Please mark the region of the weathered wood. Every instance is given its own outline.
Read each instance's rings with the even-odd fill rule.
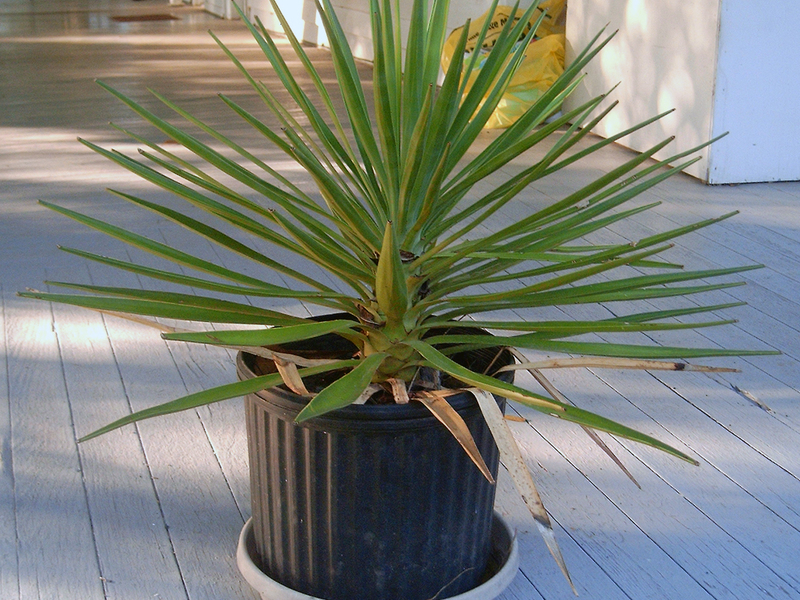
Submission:
[[[19,598],[16,510],[14,483],[14,467],[12,449],[13,445],[12,438],[11,413],[8,376],[8,350],[6,340],[5,298],[2,284],[0,284],[0,348],[3,358],[0,368],[0,588],[10,599]]]
[[[615,374],[607,376],[606,389],[599,388],[590,374],[570,376],[567,383],[564,376],[553,375],[561,385],[577,389],[571,396],[581,406],[619,420],[676,446],[701,460],[701,467],[697,468],[647,448],[626,442],[613,445],[642,486],[642,491],[619,484],[620,476],[608,460],[595,450],[590,456],[591,445],[577,429],[566,424],[536,425],[541,432],[568,456],[583,463],[579,468],[652,539],[716,597],[752,598],[759,590],[768,590],[776,597],[793,598],[791,566],[793,559],[785,560],[777,556],[783,548],[789,548],[800,540],[796,530],[742,490],[702,454],[694,453],[695,445],[682,443],[687,431],[693,432],[698,419],[682,414],[679,398],[669,399],[669,389],[652,386],[647,374]],[[726,431],[696,432],[721,453],[725,447]],[[737,446],[737,459],[744,464],[754,460]],[[660,408],[661,414],[654,418],[642,405]],[[669,434],[678,431],[679,438]],[[721,590],[727,590],[723,596],[718,596]]]
[[[244,520],[205,428],[196,411],[188,411],[122,428],[136,430],[152,477],[160,509],[167,528],[185,593],[191,598],[211,598],[228,599],[253,597],[252,592],[236,571],[233,549]],[[187,385],[173,351],[154,329],[113,318],[106,318],[106,328],[122,379],[126,384],[126,395],[133,411],[176,398],[196,390]],[[117,279],[119,283],[136,286],[136,277],[121,274]]]
[[[126,428],[90,441],[80,446],[82,468],[101,570],[107,593],[112,597],[136,599],[154,597],[186,599],[185,593],[151,473],[143,452],[136,428]],[[55,326],[62,356],[64,376],[76,425],[85,434],[130,411],[125,388],[109,341],[103,317],[97,313],[63,306],[54,306]]]
[[[735,439],[717,425],[717,430],[697,431],[697,427],[713,426],[711,422],[685,413],[688,407],[665,386],[661,388],[634,374],[616,374],[600,375],[610,388],[602,396],[577,392],[574,399],[582,406],[627,423],[688,451],[703,462],[702,472],[693,477],[691,472],[697,470],[650,450],[622,442],[707,517],[709,523],[724,530],[734,541],[775,572],[775,581],[784,580],[795,586],[789,549],[799,541],[797,529],[752,497],[760,491],[756,482],[753,491],[743,493],[738,482],[732,480],[714,464],[722,454],[736,453],[729,459],[737,464],[736,477],[743,477],[742,465],[748,465],[762,457],[736,443],[735,450],[726,442]],[[577,383],[583,391],[586,377],[577,377]],[[697,445],[707,452],[693,452]],[[755,571],[748,568],[748,581]],[[713,456],[707,456],[709,448],[713,448]],[[696,525],[690,531],[699,532]],[[744,564],[741,558],[734,563]],[[615,392],[624,396],[615,398]]]
[[[71,414],[64,382],[59,351],[49,305],[14,299],[5,296],[5,309],[8,362],[8,387],[10,400],[12,437],[10,447],[13,464],[14,503],[16,514],[20,598],[56,598],[63,592],[66,577],[70,578],[70,593],[87,600],[104,597],[95,543],[86,501],[86,492],[82,479],[82,465],[77,451]]]
[[[796,447],[797,443],[796,432],[787,426],[781,426],[775,423],[771,415],[754,406],[752,402],[742,407],[742,397],[735,394],[729,387],[718,389],[719,384],[707,376],[693,374],[688,386],[683,378],[691,374],[667,373],[654,373],[653,378],[669,382],[670,387],[681,390],[686,399],[677,398],[680,409],[695,396],[705,397],[708,411],[703,417],[710,417],[706,419],[678,411],[682,418],[678,421],[697,423],[701,426],[700,430],[690,429],[692,434],[686,442],[690,448],[701,452],[710,460],[713,467],[731,478],[725,485],[735,484],[741,487],[747,495],[752,496],[763,505],[756,506],[755,513],[767,506],[770,510],[778,512],[780,517],[775,525],[781,533],[781,539],[796,537],[795,512],[794,504],[797,497],[797,480],[784,465],[794,463],[779,449]],[[758,568],[747,569],[748,577],[743,588],[741,582],[737,581],[735,571],[729,572],[728,579],[710,581],[706,578],[697,579],[713,590],[726,589],[728,596],[733,592],[733,597],[747,597],[764,589],[772,589],[773,593],[786,597],[793,597],[793,592],[786,589],[787,570],[792,561],[777,568],[780,576],[768,567],[766,571],[756,562]],[[764,553],[760,548],[749,557],[736,559],[724,558],[716,547],[713,528],[705,553],[712,555],[719,554],[718,560],[721,565],[734,564],[740,565],[748,560],[761,560]],[[725,428],[743,433],[745,439],[730,439],[727,444],[723,442],[725,436],[719,432],[706,431],[707,427],[719,426],[715,419],[714,413],[720,421],[724,420]],[[580,318],[603,317],[596,310],[579,307],[570,307],[564,310],[569,315]],[[582,399],[585,393],[591,394],[597,383],[588,378],[578,376],[578,380],[584,383],[574,395]],[[687,336],[698,338],[702,343],[697,345],[716,345],[707,332],[703,330],[702,334],[678,334],[684,338],[678,341],[685,344]],[[663,403],[654,403],[661,411],[654,418],[659,422],[664,422],[671,414],[669,405]],[[750,442],[754,443],[764,455],[754,453],[742,455],[732,448],[740,449]],[[576,377],[563,372],[555,377],[573,390]],[[743,536],[741,530],[732,535],[727,533],[722,534],[729,536],[727,546],[738,546]],[[776,431],[779,437],[779,443],[773,444],[764,439],[763,431]],[[675,339],[669,341],[669,334],[656,334],[648,336],[662,343],[675,343]],[[636,405],[640,404],[639,396],[648,394],[648,388],[644,385],[633,398]],[[679,505],[670,515],[673,520],[681,521],[674,514],[685,518]],[[776,464],[771,455],[769,446],[783,459]],[[560,443],[570,437],[554,433],[552,437]],[[695,521],[706,522],[709,517],[705,515],[695,515]],[[731,344],[729,339],[725,347],[748,347],[748,344]],[[737,363],[743,363],[753,371],[760,372],[741,358]],[[787,389],[790,397],[796,400],[797,395],[796,390]],[[712,376],[716,378],[725,378],[739,376],[726,374]],[[668,308],[669,300],[659,303],[660,308]],[[705,384],[702,392],[698,394],[698,384]],[[702,554],[704,566],[708,565],[707,557]],[[753,416],[756,416],[756,424],[749,426]],[[756,581],[759,570],[762,574],[760,583]],[[748,359],[750,363],[757,363],[759,358]],[[669,498],[670,494],[662,495],[658,499]],[[707,262],[704,254],[700,262]],[[550,428],[543,424],[543,432]],[[642,503],[636,502],[635,507],[641,507]],[[615,307],[615,314],[624,314],[626,310],[617,313]],[[692,530],[696,531],[696,525],[691,525]],[[749,346],[753,348],[752,337]],[[756,347],[761,346],[756,339]],[[654,383],[657,390],[660,384]],[[698,259],[697,255],[688,257]],[[736,583],[731,587],[729,581]],[[613,489],[617,489],[618,485],[613,485]],[[716,256],[713,251],[709,256]],[[648,502],[647,507],[654,506]],[[565,426],[555,428],[561,430]],[[723,448],[731,448],[727,452]],[[731,415],[731,401],[733,410]],[[708,458],[710,451],[712,458]],[[737,412],[737,408],[743,409]]]
[[[670,557],[649,540],[621,511],[599,493],[580,471],[573,467],[537,434],[532,435],[529,426],[511,423],[512,428],[520,443],[554,525],[556,537],[581,598],[677,598],[682,591],[694,592],[696,599],[712,598],[680,571]],[[572,594],[540,538],[526,508],[522,504],[506,474],[502,472],[498,479],[498,504],[520,534],[519,542],[522,555],[520,569],[546,599],[569,598]]]

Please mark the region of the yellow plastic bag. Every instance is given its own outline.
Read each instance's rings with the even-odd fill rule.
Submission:
[[[566,0],[543,0],[529,21],[532,28],[543,10],[547,13],[528,48],[524,59],[491,117],[486,123],[485,128],[505,128],[512,124],[548,89],[564,70],[565,25],[564,20]],[[491,20],[483,45],[478,51],[484,53],[490,50],[505,23],[512,17],[513,7],[498,6],[492,14],[487,13],[470,24],[464,64],[466,70],[471,53],[476,51],[473,40],[477,38],[487,18]],[[463,27],[454,30],[445,42],[441,64],[445,72],[451,61]],[[468,91],[482,66],[479,60],[476,67],[469,75]],[[517,16],[523,11],[518,10]]]

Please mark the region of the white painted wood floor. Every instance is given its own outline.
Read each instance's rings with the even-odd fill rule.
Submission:
[[[78,446],[76,438],[127,412],[235,378],[227,353],[165,344],[149,329],[87,312],[17,299],[17,290],[42,286],[45,279],[124,283],[128,276],[110,273],[58,252],[56,243],[124,256],[125,249],[36,205],[37,198],[77,207],[156,237],[181,235],[162,221],[128,208],[102,190],[107,186],[155,197],[159,195],[75,142],[76,135],[126,150],[134,147],[106,124],[108,120],[144,132],[130,113],[91,82],[98,77],[143,100],[152,86],[212,122],[224,122],[245,140],[250,133],[228,115],[215,95],[218,91],[242,98],[247,87],[204,31],[210,26],[258,71],[257,54],[238,23],[225,22],[188,8],[172,9],[181,20],[122,23],[111,21],[111,13],[167,11],[166,2],[15,0],[0,3],[0,348],[4,356],[0,371],[0,599],[160,599],[229,600],[255,597],[237,573],[233,558],[236,537],[249,510],[241,401],[141,423]],[[714,302],[749,302],[724,314],[741,320],[734,326],[681,337],[696,343],[782,350],[783,355],[728,361],[743,371],[734,375],[620,373],[579,371],[559,374],[557,382],[574,402],[652,434],[689,452],[702,463],[696,468],[640,446],[608,440],[641,484],[640,491],[576,428],[520,410],[531,422],[513,424],[557,528],[557,536],[582,599],[800,599],[800,336],[800,183],[766,184],[715,188],[679,175],[646,196],[664,204],[607,233],[607,238],[627,239],[738,208],[742,215],[679,241],[670,257],[694,268],[763,262],[766,268],[744,274],[749,285],[715,293]],[[521,571],[501,600],[566,599],[572,596],[506,478],[501,477],[497,506],[518,530],[522,553]],[[540,182],[501,215],[510,220],[540,202],[559,197],[627,157],[630,152],[614,146],[571,169],[567,178]],[[210,249],[195,243],[198,254]]]

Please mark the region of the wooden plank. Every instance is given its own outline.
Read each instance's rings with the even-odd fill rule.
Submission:
[[[733,362],[749,369],[740,375],[675,377],[658,375],[660,390],[683,403],[677,416],[659,406],[642,405],[677,437],[702,453],[707,460],[701,472],[636,447],[616,446],[645,487],[641,494],[581,436],[560,422],[542,429],[558,449],[519,426],[532,449],[529,463],[540,471],[537,461],[549,469],[542,479],[561,543],[584,598],[660,598],[800,596],[772,573],[791,567],[791,555],[773,566],[770,553],[781,547],[779,537],[800,509],[796,500],[798,414],[797,285],[797,209],[786,203],[799,197],[798,185],[706,188],[681,175],[646,197],[670,202],[656,211],[652,226],[743,207],[743,216],[695,236],[683,249],[687,258],[738,260],[732,253],[770,263],[770,270],[745,275],[757,285],[741,291],[754,306],[734,312],[743,316],[740,326],[702,332],[708,342],[724,345],[775,344],[787,353],[784,357]],[[172,552],[163,539],[172,535],[178,558],[150,556],[166,568],[173,559],[185,573],[190,598],[217,600],[238,596],[236,568],[211,567],[215,555],[229,555],[248,497],[238,402],[228,402],[185,415],[128,428],[72,454],[81,460],[102,571],[72,572],[57,564],[47,576],[63,585],[42,590],[42,597],[82,598],[99,573],[113,573],[112,565],[127,558],[132,575],[146,558],[106,548],[115,532],[142,552]],[[97,139],[110,137],[102,122],[111,118],[130,124],[129,113],[84,81],[49,88],[55,95],[29,104],[23,120],[16,108],[4,114],[14,146],[14,178],[3,180],[4,213],[0,249],[6,259],[1,280],[9,294],[21,284],[39,285],[32,273],[54,259],[42,249],[42,230],[72,244],[93,245],[97,235],[79,234],[60,220],[33,215],[26,204],[35,196],[65,199],[70,205],[96,208],[146,232],[159,231],[158,219],[117,210],[119,204],[97,194],[82,195],[100,181],[115,185],[131,177],[74,150],[66,123]],[[232,378],[229,359],[217,350],[167,346],[146,330],[117,321],[109,325],[123,372],[115,375],[111,363],[86,363],[80,357],[103,337],[78,340],[65,329],[96,321],[58,308],[56,326],[62,337],[63,367],[78,432],[85,433],[103,419],[93,406],[116,406],[123,415],[125,390],[138,408]],[[91,47],[79,46],[80,37],[71,35],[71,67],[79,56],[96,71],[144,99],[147,85],[164,92],[210,122],[228,122],[216,103],[195,100],[199,91],[191,70],[168,67],[168,59],[190,52],[204,62],[204,75],[238,98],[244,94],[239,76],[204,33],[190,33],[177,44],[161,45],[157,71],[122,73],[114,61],[119,39],[94,39]],[[524,549],[522,572],[502,599],[572,597],[502,475],[498,504],[518,525]],[[558,197],[633,155],[622,148],[612,148],[523,194],[519,204],[528,211],[545,196]],[[0,435],[10,443],[11,415],[24,423],[36,422],[41,404],[22,403],[18,392],[5,426],[0,415]],[[153,61],[152,36],[126,37],[126,61]],[[159,499],[163,501],[168,532],[139,529]],[[109,574],[107,594],[120,593],[122,580],[132,589],[151,590],[145,568],[136,582]],[[14,352],[9,351],[13,390],[26,375],[18,373],[20,338],[31,344],[27,331],[17,330]],[[45,56],[39,51],[15,65],[8,81],[28,81],[22,75]],[[774,410],[769,414],[728,389],[731,383],[753,392]],[[42,87],[13,86],[14,107],[26,105]],[[31,553],[27,536],[22,547],[25,598],[30,597]],[[745,519],[754,506],[756,516],[767,515],[762,554],[757,529]],[[9,479],[0,481],[0,535],[9,529],[2,519]],[[50,483],[70,470],[56,463],[39,477]],[[41,77],[63,76],[64,64],[54,56]],[[161,589],[161,595],[186,596],[181,579]],[[129,526],[105,520],[117,502]],[[7,556],[0,553],[0,587],[6,595]],[[243,55],[261,77],[261,62],[248,48]],[[225,126],[248,140],[257,138],[238,123]],[[135,498],[119,499],[131,474]],[[31,530],[30,506],[22,506],[23,530]],[[39,157],[15,158],[47,148],[46,166]],[[239,45],[238,23],[224,38]],[[59,136],[52,133],[52,115],[59,109]],[[30,468],[30,459],[14,450],[23,470]],[[509,168],[519,170],[530,160],[527,154]],[[586,390],[597,392],[599,380],[588,379]],[[57,413],[68,408],[63,388]],[[28,258],[20,258],[20,245],[30,248]],[[787,549],[795,548],[790,526]],[[93,111],[84,110],[89,97]]]
[[[529,462],[551,517],[568,535],[567,540],[578,547],[578,555],[588,556],[594,569],[589,569],[585,583],[580,583],[580,575],[585,569],[577,569],[573,577],[582,597],[597,598],[616,597],[617,593],[630,598],[650,597],[659,598],[699,597],[710,597],[696,581],[689,576],[623,512],[618,508],[569,462],[570,456],[563,456],[537,433],[523,430],[520,425],[511,425],[517,429],[519,444],[530,457]],[[546,598],[561,598],[558,586],[544,590],[537,579],[537,587]],[[552,561],[544,552],[542,556],[527,560],[541,570],[540,564]],[[614,471],[619,486],[633,485],[618,471]],[[601,588],[606,574],[613,579],[613,591]],[[569,565],[574,559],[574,555],[565,549],[564,553]],[[603,524],[602,532],[596,532],[598,522]],[[561,494],[561,490],[570,490],[566,498]],[[499,502],[508,502],[504,494]],[[565,535],[560,535],[559,540],[562,545]],[[523,311],[516,311],[524,318]],[[537,533],[527,534],[535,538]],[[600,573],[593,571],[599,567]]]
[[[698,186],[693,179],[681,176],[672,180],[670,184],[656,187],[653,191],[654,195],[664,199],[677,215],[706,217],[734,210],[740,211],[740,215],[720,226],[731,233],[749,239],[750,243],[742,245],[733,244],[730,249],[740,252],[760,251],[761,247],[781,249],[781,255],[789,251],[794,260],[799,257],[797,243],[800,239],[793,225],[800,217],[796,201],[799,185],[795,182],[784,182],[780,184],[755,184],[743,186]]]
[[[15,499],[12,449],[13,445],[8,375],[9,371],[9,354],[6,339],[5,299],[3,286],[0,282],[0,349],[3,359],[0,365],[0,588],[9,600],[19,597],[17,546],[16,504]]]
[[[498,600],[542,600],[542,596],[538,592],[531,581],[527,578],[523,572],[519,571],[509,586],[498,598]]]
[[[687,399],[716,421],[734,433],[771,460],[796,476],[800,473],[800,465],[796,456],[790,451],[795,437],[800,430],[800,416],[797,409],[800,391],[785,382],[794,380],[794,373],[800,366],[797,359],[784,355],[777,356],[722,359],[707,361],[741,369],[740,373],[710,374],[704,377],[720,386],[716,393],[696,394]],[[684,332],[684,341],[689,345],[731,348],[753,347],[758,341],[740,327],[711,328],[700,332]],[[726,316],[740,317],[743,325],[757,321],[764,315],[750,307],[730,311]],[[662,374],[655,374],[662,381],[674,381],[671,375],[664,379]],[[651,335],[654,340],[662,340],[659,335]],[[720,396],[725,398],[726,402],[720,402]]]
[[[11,412],[13,470],[18,541],[20,598],[55,598],[64,592],[65,581],[69,581],[70,594],[87,599],[104,597],[82,477],[80,459],[77,451],[60,358],[49,305],[11,298],[5,293],[6,329],[9,360],[9,392]]]
[[[730,389],[721,389],[713,379],[692,374],[684,378],[675,376],[681,374],[659,374],[656,378],[673,391],[683,402],[671,410],[692,417],[697,425],[684,431],[680,439],[711,464],[800,532],[800,507],[796,503],[800,494],[800,460],[790,449],[800,447],[800,434],[777,421],[772,416]],[[651,416],[659,420],[659,406],[649,407]],[[724,443],[720,443],[719,428],[728,432],[730,436],[724,436]]]
[[[116,598],[163,598],[186,599],[186,594],[154,486],[136,430],[130,428],[115,431],[80,445],[82,469],[100,565],[107,593]],[[125,392],[109,341],[102,315],[89,311],[59,305],[54,306],[55,324],[64,366],[64,373],[76,426],[84,433],[100,427],[130,411]]]
[[[610,444],[642,486],[642,490],[635,488],[588,439],[579,429],[562,422],[544,424],[542,416],[534,415],[536,426],[560,452],[567,456],[584,475],[656,545],[682,568],[690,577],[715,598],[750,598],[757,597],[794,598],[795,594],[755,557],[742,549],[737,540],[730,536],[702,512],[691,505],[682,494],[671,487],[618,444]],[[680,591],[672,591],[665,598],[695,597]],[[636,565],[641,566],[641,561],[633,560]],[[741,572],[747,572],[747,577],[741,577]]]
[[[736,543],[725,544],[726,552],[739,547],[736,561],[720,555],[719,562],[709,569],[710,558],[698,556],[684,565],[688,571],[701,564],[723,583],[732,586],[731,574],[724,576],[724,565],[735,564],[748,574],[746,584],[759,581],[759,570],[754,562],[762,564],[760,586],[765,585],[775,593],[780,589],[800,591],[800,580],[796,573],[796,558],[800,545],[800,531],[756,499],[749,493],[742,493],[741,487],[713,464],[723,454],[730,454],[729,463],[735,477],[743,478],[750,464],[762,457],[726,431],[690,408],[667,387],[654,382],[648,374],[627,372],[608,374],[604,372],[598,375],[609,388],[602,394],[585,392],[594,384],[587,375],[555,373],[553,378],[557,385],[579,387],[574,397],[578,405],[629,425],[690,452],[704,463],[701,474],[692,467],[654,450],[624,441],[626,447],[708,519],[708,527],[720,529]],[[690,533],[686,544],[679,544],[678,548],[693,552],[698,546],[697,535],[702,531],[696,524],[685,529]],[[703,451],[696,452],[690,443],[705,437]],[[675,513],[682,520],[692,512],[687,508]],[[704,457],[713,450],[714,454],[710,462]],[[657,507],[656,498],[651,498],[650,505]],[[681,440],[695,435],[686,444]],[[796,479],[791,488],[799,489]]]
[[[684,527],[698,530],[698,525],[691,522],[692,518],[700,523],[699,531],[703,531],[702,527],[705,521],[705,529],[710,529],[706,541],[687,543],[684,545],[691,548],[687,551],[683,550],[682,546],[678,546],[679,552],[678,551],[679,559],[690,564],[695,564],[699,561],[703,561],[703,564],[708,564],[708,560],[703,560],[706,553],[714,553],[717,542],[715,535],[720,533],[718,527],[701,513],[690,511],[688,516],[684,507],[680,506],[683,501],[682,497],[671,494],[679,499],[679,504],[674,507],[667,520],[669,524],[671,520],[688,523]],[[771,571],[767,570],[766,573],[762,565],[758,564],[761,569],[756,569],[755,573],[760,573],[760,581],[757,581],[751,585],[749,581],[743,588],[740,584],[733,585],[733,589],[735,594],[733,597],[751,597],[755,594],[760,594],[762,589],[774,589],[774,593],[778,594],[782,597],[786,597],[786,592],[782,584],[775,584],[772,580],[777,579]],[[795,479],[762,457],[758,456],[761,460],[760,467],[765,470],[760,481],[772,483],[772,477],[777,477],[790,486],[790,490],[797,483]],[[730,571],[727,578],[723,573],[722,579],[715,579],[718,575],[714,575],[709,578],[703,576],[703,573],[695,574],[701,582],[716,593],[721,589],[728,589],[732,586],[728,581],[729,577],[736,574],[736,571]],[[744,558],[735,556],[722,557],[719,561],[721,565],[735,564],[740,568],[749,561],[752,563],[754,559],[752,555],[743,554],[739,552]],[[582,307],[569,307],[568,313],[578,318],[595,318],[604,316],[602,315],[591,314],[597,311],[590,308]],[[562,445],[564,439],[570,439],[562,434],[553,434],[552,438]],[[736,546],[738,542],[731,537],[723,532],[722,535],[728,539],[728,543],[726,547],[731,545]],[[701,428],[707,421],[711,424],[711,420],[701,418],[692,420],[691,422],[699,421]],[[644,503],[645,511],[655,504],[651,502]],[[792,491],[786,490],[786,499],[792,499]],[[631,505],[635,508],[641,508],[643,504],[636,502]],[[678,374],[671,374],[671,379],[679,380]],[[667,549],[673,555],[674,549],[670,551],[668,545],[660,544]],[[725,570],[724,568],[715,568],[714,572],[721,572]],[[615,490],[620,487],[625,487],[617,485],[608,487]],[[635,511],[632,512],[626,508],[626,514],[635,514]],[[575,378],[563,376],[561,379],[569,379],[570,381]],[[775,502],[776,498],[772,497],[767,502]],[[785,507],[787,503],[785,499],[781,504]],[[718,394],[714,394],[714,399],[718,400]],[[747,569],[748,574],[754,571],[752,569]],[[588,384],[586,388],[591,389],[591,384]],[[574,452],[572,447],[573,453],[566,454],[571,457]],[[746,471],[752,475],[750,468]],[[643,477],[636,475],[642,481]],[[666,486],[661,482],[661,488]],[[740,480],[742,475],[737,473]],[[736,581],[735,577],[730,581]],[[759,576],[753,578],[758,580]],[[668,492],[672,491],[667,487]],[[687,560],[687,555],[691,555]],[[766,583],[767,588],[763,588]],[[687,522],[687,515],[689,519]]]
[[[570,456],[566,459],[552,438],[556,436],[550,429],[550,418],[538,414],[537,423],[543,425],[538,433],[524,423],[510,423],[547,508],[551,515],[560,526],[559,544],[565,540],[564,532],[603,571],[610,577],[622,593],[614,595],[638,599],[689,598],[712,598],[713,596],[628,516],[610,501],[603,489],[599,490],[587,475],[570,462],[582,457]],[[573,569],[572,576],[582,598],[604,598],[607,591],[594,589],[598,579],[592,571],[585,578],[580,569]],[[544,584],[538,588],[545,598],[566,598],[564,586],[562,581],[557,587],[545,589]],[[616,469],[613,473],[618,487],[637,489]],[[568,566],[572,564],[573,552],[568,546],[563,549]],[[542,555],[536,568],[540,569],[552,562]],[[529,411],[521,409],[520,413],[528,417]],[[560,432],[559,422],[555,420],[556,432]]]
[[[178,563],[190,598],[249,598],[252,594],[238,575],[233,558],[236,538],[243,522],[197,415],[192,411],[139,423],[138,427]],[[152,340],[138,328],[109,323],[109,332],[133,409],[137,410],[187,393],[169,353],[161,340]]]
[[[791,281],[785,279],[782,285],[787,293],[780,295],[753,281],[742,287],[706,295],[702,301],[710,303],[715,302],[747,301],[750,306],[727,312],[726,317],[734,316],[740,318],[740,323],[726,327],[701,330],[698,334],[681,334],[695,339],[698,345],[717,345],[728,348],[779,348],[785,356],[777,357],[746,357],[736,361],[724,361],[742,365],[744,375],[726,374],[718,376],[719,380],[726,381],[764,397],[768,405],[772,402],[776,411],[784,416],[780,419],[800,432],[800,415],[794,409],[800,388],[800,378],[797,367],[800,360],[800,346],[798,342],[800,330],[800,306],[790,297]],[[717,257],[726,251],[712,244],[701,256],[680,245],[671,251],[676,260],[696,268],[715,268],[720,266]],[[666,307],[670,301],[653,301],[648,304],[655,307]],[[662,341],[668,339],[665,334],[653,334],[650,338]],[[694,304],[698,299],[688,300]]]
[[[196,411],[213,452],[243,521],[247,519],[251,514],[247,447],[242,399],[233,399],[201,407]],[[236,380],[235,363],[235,355],[219,348],[191,345],[173,342],[167,344],[187,389],[192,393]]]
[[[671,389],[679,396],[668,411],[685,411],[684,420],[697,423],[691,430],[691,440],[682,437],[686,443],[704,456],[756,498],[774,510],[790,523],[800,527],[795,506],[797,479],[800,472],[800,462],[787,448],[795,447],[800,441],[800,436],[791,417],[784,417],[774,412],[769,413],[733,390],[726,381],[730,374],[667,373],[658,371],[652,375],[656,391],[661,384]],[[732,344],[718,338],[735,328],[728,327],[701,331],[661,332],[639,336],[641,343],[656,342],[672,345],[677,343],[693,346],[747,347],[747,344]],[[743,375],[750,384],[747,389],[752,389],[766,402],[773,402],[777,382],[759,376],[760,371],[743,360],[720,359],[716,361],[695,361],[743,365]],[[713,444],[709,447],[706,440],[720,441],[715,435],[720,426],[733,435],[728,439],[728,447],[734,446],[741,451],[756,450],[739,468],[720,458],[713,460],[708,457],[718,453]],[[796,403],[800,396],[795,389],[783,388],[787,400]],[[570,313],[578,317],[591,316],[588,308],[573,307]],[[723,455],[727,458],[739,457],[738,452],[731,450]],[[671,417],[672,412],[662,412],[655,419]],[[665,303],[654,303],[654,307],[665,307]],[[765,362],[774,357],[764,357],[760,362]],[[702,404],[703,408],[699,415],[697,410]],[[695,410],[684,410],[693,405]],[[609,339],[606,335],[597,339]]]
[[[238,398],[200,408],[196,411],[243,519],[248,518],[251,512],[248,464],[243,404]],[[167,346],[187,389],[192,393],[236,380],[235,359],[237,353],[214,347],[168,341]],[[291,285],[285,277],[256,266],[252,262],[218,249],[205,240],[173,226],[162,224],[158,231],[162,242],[173,244],[183,248],[191,248],[195,255],[254,277],[263,278],[281,285]],[[292,300],[270,299],[268,303],[271,309],[279,309],[290,314],[305,317],[309,314],[305,306]],[[153,281],[142,282],[151,288],[187,292],[186,288]],[[145,263],[155,265],[149,257],[142,257]],[[237,298],[234,300],[254,303],[249,298]],[[194,324],[199,329],[207,328],[209,324]],[[194,274],[183,268],[178,269],[185,274]],[[286,257],[284,263],[288,264],[292,257]],[[264,299],[258,299],[259,305],[264,305]]]
[[[202,422],[195,410],[144,421],[136,425],[171,541],[189,599],[212,599],[255,598],[250,588],[238,574],[234,558],[236,540],[243,524],[243,519]],[[185,395],[189,391],[171,352],[156,330],[118,319],[106,319],[107,331],[132,410],[138,410]],[[121,274],[116,277],[121,285],[136,283],[135,278],[126,282],[128,275]],[[93,278],[101,279],[91,266]]]
[[[545,599],[567,598],[572,595],[570,588],[543,542],[529,511],[522,501],[502,464],[497,479],[497,492],[495,508],[504,516],[517,533],[520,553],[520,573],[514,582],[521,579],[533,585],[538,595]],[[630,598],[616,582],[614,574],[609,572],[588,552],[580,544],[580,536],[576,539],[568,515],[565,519],[562,515],[573,509],[562,505],[567,501],[557,497],[547,501],[546,506],[552,520],[557,541],[565,558],[566,563],[581,598],[601,598],[609,600],[621,600]],[[545,472],[535,480],[538,486],[542,477],[548,477],[551,473]],[[507,600],[503,594],[500,600]],[[542,472],[544,468],[539,468],[537,472]]]
[[[761,239],[757,244],[743,236],[730,233],[731,224],[752,228],[741,222],[743,218],[738,216],[676,240],[677,249],[669,254],[688,256],[722,267],[728,267],[752,264],[764,264],[766,268],[742,273],[742,278],[756,283],[773,293],[790,301],[796,301],[796,297],[792,292],[800,280],[800,260],[794,257],[792,250],[800,251],[800,244],[787,240],[781,241],[781,236],[761,230],[771,243],[767,244]],[[674,206],[661,206],[609,228],[609,231],[616,232],[630,239],[681,226],[697,221],[696,217],[687,218],[686,213]],[[687,267],[694,263],[686,261]]]

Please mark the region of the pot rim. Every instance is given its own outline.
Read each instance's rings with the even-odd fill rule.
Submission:
[[[351,405],[340,408],[300,424],[302,427],[325,430],[345,428],[353,428],[366,432],[376,429],[380,431],[387,429],[414,429],[438,426],[438,422],[422,403],[412,401],[407,404],[365,405]],[[285,420],[293,420],[307,404],[307,399],[279,386],[249,394],[247,398],[260,403],[270,412],[277,414]],[[450,405],[466,419],[473,413],[478,413],[480,409],[473,395],[465,389],[446,398]],[[237,355],[236,362],[237,374],[240,380],[250,379],[257,376],[252,367],[254,355],[241,351]]]
[[[493,511],[491,542],[492,546],[490,556],[496,560],[495,568],[489,570],[487,579],[477,587],[457,595],[448,597],[440,600],[490,600],[499,596],[510,584],[515,577],[519,566],[519,553],[517,536],[510,526],[498,512]],[[256,565],[252,558],[254,547],[252,524],[252,517],[245,522],[240,534],[236,554],[237,565],[241,574],[251,587],[261,596],[262,600],[324,600],[297,591],[285,586],[263,573]]]

